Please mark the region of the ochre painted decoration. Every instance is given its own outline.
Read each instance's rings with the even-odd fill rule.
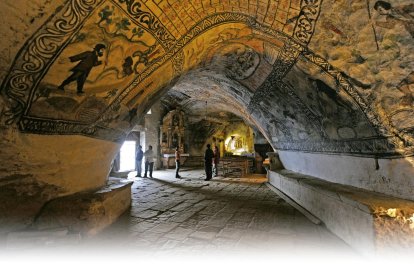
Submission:
[[[413,4],[408,1],[335,1],[331,0],[225,1],[70,0],[57,10],[27,41],[19,52],[2,84],[1,91],[6,107],[1,118],[4,124],[10,126],[17,125],[22,132],[50,135],[61,134],[82,135],[109,141],[121,141],[161,94],[183,81],[187,75],[198,81],[195,86],[206,85],[203,98],[219,98],[225,111],[236,108],[244,119],[257,127],[277,149],[393,157],[413,154],[413,84],[414,80],[413,47]]]

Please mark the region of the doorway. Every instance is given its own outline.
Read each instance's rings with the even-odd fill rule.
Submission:
[[[125,141],[120,150],[120,171],[134,171],[135,169],[135,163],[136,145],[136,141]]]

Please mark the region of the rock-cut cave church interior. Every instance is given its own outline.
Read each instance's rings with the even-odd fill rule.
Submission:
[[[128,249],[143,253],[257,250],[330,254],[335,250],[358,256],[369,256],[391,252],[414,253],[414,2],[410,0],[367,1],[325,0],[2,0],[0,4],[1,31],[0,58],[0,251],[7,255],[10,251],[103,246]]]

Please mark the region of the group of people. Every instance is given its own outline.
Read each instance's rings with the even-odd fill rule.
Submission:
[[[214,150],[211,149],[211,145],[207,143],[207,148],[204,155],[204,163],[206,175],[205,181],[211,180],[213,175],[218,176],[218,166],[220,158],[220,152],[217,146],[214,147]],[[154,163],[154,153],[150,144],[147,151],[143,152],[141,144],[137,150],[136,157],[136,164],[137,172],[136,177],[141,177],[142,169],[142,161],[145,156],[145,172],[143,177],[146,178],[149,171],[149,177],[152,178],[152,175]],[[181,154],[178,145],[175,150],[175,155],[176,171],[175,178],[181,178],[179,172],[181,165]]]
[[[215,145],[214,150],[211,149],[211,145],[207,143],[207,148],[204,155],[204,165],[206,174],[206,178],[203,180],[207,181],[211,180],[213,175],[213,171],[215,176],[218,176],[218,166],[220,158],[220,152],[218,147],[216,146]],[[179,176],[179,171],[181,163],[180,158],[181,160],[181,155],[179,147],[177,146],[175,151],[176,171],[176,178],[181,178],[180,174]]]
[[[143,152],[141,144],[137,150],[136,157],[136,163],[137,173],[136,177],[141,177],[142,169],[142,161],[145,156],[145,172],[143,177],[146,179],[149,171],[149,177],[152,178],[152,175],[154,163],[154,157],[155,159],[154,153],[152,149],[152,147],[150,144],[147,151]]]

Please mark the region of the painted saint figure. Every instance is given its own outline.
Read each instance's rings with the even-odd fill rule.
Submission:
[[[382,22],[380,21],[376,21],[376,25],[383,28],[390,29],[394,28],[400,24],[402,24],[407,32],[414,38],[414,15],[412,15],[414,12],[414,4],[410,4],[397,7],[393,7],[389,2],[385,1],[377,1],[374,6],[374,9],[381,15],[386,16],[386,21]],[[414,84],[414,70],[397,85],[397,89],[398,89],[406,95],[402,99],[402,104],[410,106],[413,102],[413,97],[412,93],[410,89],[410,85]]]
[[[101,65],[103,61],[99,61],[98,58],[103,56],[103,50],[107,47],[102,44],[96,44],[93,51],[87,51],[71,57],[69,58],[71,62],[75,62],[80,61],[76,66],[71,69],[73,73],[65,80],[62,83],[58,88],[64,91],[64,87],[70,83],[76,80],[77,82],[77,94],[80,95],[84,94],[83,89],[84,84],[90,72],[93,67]]]
[[[386,16],[386,21],[384,22],[377,21],[376,24],[377,26],[385,28],[390,29],[394,28],[398,23],[401,23],[414,39],[414,16],[410,14],[414,13],[414,4],[405,5],[394,8],[389,2],[383,1],[377,1],[374,6],[374,9],[381,15]]]

